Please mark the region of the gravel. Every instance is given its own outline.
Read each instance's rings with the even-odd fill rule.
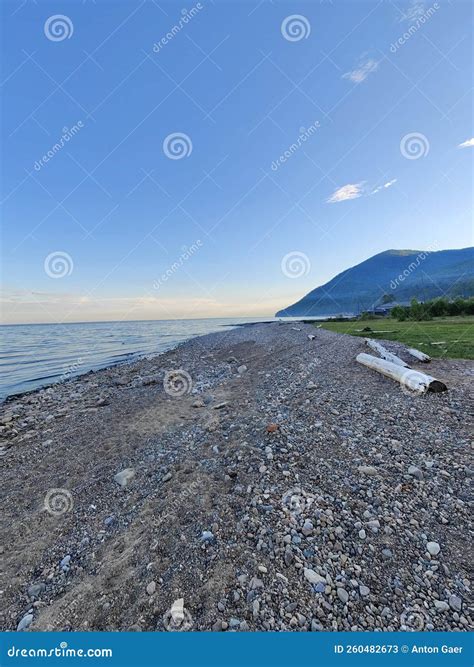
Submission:
[[[364,349],[364,341],[304,325],[271,323],[231,329],[192,340],[159,357],[103,370],[7,401],[0,420],[3,472],[1,491],[4,571],[0,574],[0,627],[4,630],[165,630],[170,625],[170,614],[179,607],[179,623],[187,629],[226,631],[468,630],[473,623],[470,571],[472,531],[468,478],[472,477],[469,389],[473,365],[462,361],[432,360],[429,373],[447,381],[449,392],[410,396],[394,382],[355,363],[355,356]],[[166,371],[185,371],[191,380],[180,395],[170,395],[163,383]],[[47,511],[47,492],[62,490],[64,510]],[[386,347],[403,358],[403,348],[389,342]]]

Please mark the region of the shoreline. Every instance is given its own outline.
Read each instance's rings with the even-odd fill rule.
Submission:
[[[376,630],[467,630],[474,618],[468,589],[470,530],[466,484],[467,479],[469,361],[432,360],[432,373],[450,381],[448,393],[410,397],[396,384],[356,364],[355,355],[365,349],[364,341],[291,321],[238,327],[190,339],[157,356],[110,367],[16,397],[3,404],[1,424],[3,572],[0,576],[0,623],[3,630],[15,630],[26,616],[29,630],[165,630],[167,613],[181,597],[193,630],[239,631]],[[387,342],[390,349],[402,354],[403,346]]]
[[[52,375],[51,378],[57,377],[58,378],[68,375],[65,379],[54,380],[48,381],[49,377],[35,377],[23,381],[23,385],[29,382],[34,383],[40,383],[32,388],[18,391],[0,396],[0,406],[6,404],[11,400],[34,392],[38,390],[66,382],[81,377],[90,373],[95,373],[104,369],[154,358],[155,357],[161,355],[194,338],[206,335],[211,332],[201,333],[191,334],[183,340],[179,340],[171,346],[160,351],[146,351],[138,352],[134,351],[126,352],[122,355],[125,358],[114,361],[110,359],[104,359],[103,364],[99,363],[96,367],[88,369],[78,373],[70,373],[68,366],[61,374],[57,373]],[[250,326],[261,323],[271,323],[271,321],[258,320],[255,322],[235,322],[235,320],[241,318],[213,318],[221,322],[227,319],[232,321],[227,324],[219,324],[218,327],[231,327]],[[66,323],[80,326],[91,324],[108,324],[108,322],[98,322],[88,323],[79,322],[75,323]],[[42,324],[36,325],[2,325],[5,326],[46,326]],[[190,322],[194,320],[175,320],[178,322]],[[209,321],[209,318],[203,318],[196,321]],[[163,320],[157,320],[158,323],[167,322]],[[155,321],[142,321],[145,323],[151,323]],[[80,354],[78,358],[82,363],[82,358]],[[54,327],[58,325],[50,323]],[[41,385],[42,380],[46,381]]]

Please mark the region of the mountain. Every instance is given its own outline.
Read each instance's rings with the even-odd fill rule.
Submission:
[[[470,296],[474,294],[474,247],[455,250],[445,250],[433,252],[416,250],[388,250],[373,256],[359,264],[342,272],[325,284],[314,289],[296,303],[276,313],[276,317],[285,317],[353,315],[380,305],[383,295],[388,294],[392,295],[397,303],[407,303],[414,297],[421,301],[442,296],[452,297],[459,296]]]

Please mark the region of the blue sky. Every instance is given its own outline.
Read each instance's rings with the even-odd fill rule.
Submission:
[[[181,4],[175,1],[9,1],[3,2],[3,134],[3,309],[5,322],[40,322],[250,315],[269,316],[342,270],[388,248],[439,249],[472,246],[472,10],[469,2],[296,2],[208,2]]]

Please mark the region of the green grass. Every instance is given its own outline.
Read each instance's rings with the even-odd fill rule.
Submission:
[[[474,359],[474,315],[464,317],[455,317],[437,318],[430,321],[422,321],[418,322],[410,321],[401,322],[391,319],[339,322],[323,322],[322,326],[331,331],[364,337],[397,341],[420,350],[433,357],[442,358],[453,358]],[[363,332],[359,330],[369,326],[372,331]],[[440,345],[432,344],[438,342],[445,342]],[[383,333],[389,331],[393,333]]]

